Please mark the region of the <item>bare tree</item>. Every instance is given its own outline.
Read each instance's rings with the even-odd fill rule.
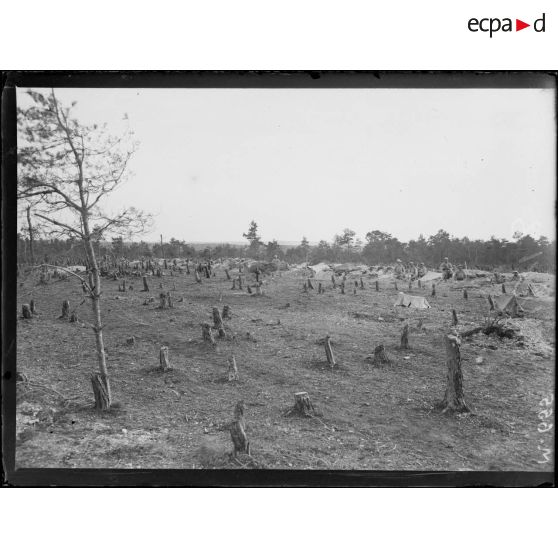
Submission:
[[[35,91],[27,91],[33,102],[29,108],[18,110],[18,199],[32,200],[35,207],[34,215],[49,227],[50,232],[63,236],[72,235],[83,243],[89,266],[90,283],[83,281],[84,288],[91,300],[94,319],[92,326],[95,336],[99,370],[90,375],[97,409],[108,410],[111,404],[111,391],[104,347],[101,308],[101,279],[94,247],[95,241],[108,230],[130,236],[145,229],[151,217],[133,208],[127,208],[112,216],[103,210],[101,202],[128,177],[128,163],[138,145],[133,139],[133,133],[128,127],[116,137],[109,134],[106,125],[82,125],[71,114],[72,107],[62,107],[52,89],[50,94],[44,95]]]

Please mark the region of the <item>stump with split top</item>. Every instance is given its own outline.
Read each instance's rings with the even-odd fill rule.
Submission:
[[[447,412],[451,413],[455,412],[459,413],[470,412],[470,410],[464,399],[463,388],[463,379],[461,367],[461,361],[460,350],[461,340],[459,334],[451,332],[444,337],[446,351],[447,367],[447,384],[444,398],[440,405],[443,414]]]
[[[31,319],[32,317],[32,312],[31,312],[29,304],[23,304],[22,307],[22,317],[25,319]]]
[[[203,340],[212,344],[213,345],[215,345],[215,341],[211,327],[211,325],[207,323],[205,323],[201,325],[202,329],[202,334]]]
[[[334,356],[331,344],[331,339],[329,335],[327,335],[325,339],[325,347],[326,357],[329,365],[332,369],[335,365],[336,367],[336,362]]]
[[[389,365],[391,362],[386,353],[384,345],[380,343],[374,350],[374,356],[373,365],[378,366]]]
[[[217,307],[213,307],[212,310],[213,319],[214,323],[214,327],[218,332],[220,338],[225,338],[226,336],[224,325],[219,309]]]
[[[228,381],[237,381],[239,376],[238,375],[238,370],[235,357],[236,356],[232,355],[231,356],[228,361]]]
[[[170,370],[171,368],[169,361],[169,350],[167,346],[161,346],[160,349],[160,369],[164,372]]]

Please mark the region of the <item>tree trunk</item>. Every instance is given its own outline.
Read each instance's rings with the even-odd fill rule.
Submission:
[[[32,206],[28,205],[26,211],[29,234],[30,263],[33,267],[35,258],[34,257],[34,242],[33,231],[30,213],[31,211],[31,207]]]
[[[457,315],[455,309],[452,309],[452,324],[454,327],[458,325],[458,320]]]
[[[161,346],[160,349],[160,369],[164,372],[170,370],[171,368],[169,361],[169,351],[167,346]]]
[[[147,292],[149,291],[149,287],[146,274],[142,277],[143,283],[143,288],[142,292]]]
[[[228,363],[228,381],[237,381],[238,379],[238,371],[236,362],[234,354],[229,358]]]
[[[23,304],[22,307],[22,317],[26,319],[31,319],[32,317],[32,315],[29,304]]]
[[[344,295],[345,293],[345,283],[343,283],[345,282],[341,283],[340,287],[341,291],[341,294]]]
[[[225,338],[226,336],[224,325],[221,315],[218,308],[213,306],[212,310],[214,323],[214,328],[218,330],[219,337],[221,338]]]
[[[468,293],[466,288],[464,288],[463,291],[463,298],[466,300],[468,300]]]
[[[241,291],[243,288],[242,282],[242,278],[240,275],[238,278],[238,287]]]
[[[109,410],[111,405],[111,394],[108,376],[104,376],[99,373],[95,373],[91,375],[91,380],[95,401],[95,408],[98,410]]]
[[[379,282],[377,279],[375,282],[375,289],[378,293],[379,291]]]
[[[321,282],[319,282],[318,287],[318,294],[322,294],[323,290],[323,287]]]
[[[170,292],[167,292],[166,296],[167,300],[167,305],[169,308],[173,308],[173,303]]]
[[[336,364],[336,363],[333,352],[329,335],[327,335],[325,339],[325,348],[326,356],[328,363],[332,369]]]
[[[364,290],[365,287],[364,286],[363,280],[364,279],[360,278],[360,289],[363,290]]]
[[[59,319],[67,319],[69,318],[70,308],[70,304],[68,300],[64,300],[62,304],[62,314]]]
[[[205,323],[203,324],[202,325],[202,336],[204,341],[209,342],[213,345],[215,345],[215,341],[212,330],[210,324],[206,323]]]
[[[402,331],[401,337],[400,348],[404,350],[405,350],[409,349],[409,345],[408,338],[409,328],[408,324],[405,324]]]
[[[29,305],[30,310],[32,314],[36,314],[36,307],[35,303],[33,299],[31,299]]]
[[[448,372],[447,375],[447,383],[445,395],[441,405],[443,413],[448,412],[471,412],[465,401],[463,391],[463,382],[461,366],[460,348],[461,340],[459,335],[449,334],[444,337],[445,342]]]
[[[504,294],[506,294],[506,290],[505,285],[503,282],[501,286],[502,292]]]
[[[488,297],[488,301],[490,306],[490,310],[492,311],[496,309],[495,308],[494,302],[491,295],[489,293]]]
[[[435,284],[432,284],[432,291],[431,296],[434,297],[436,296],[436,293]]]

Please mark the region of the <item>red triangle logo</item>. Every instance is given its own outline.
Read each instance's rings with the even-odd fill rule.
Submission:
[[[530,24],[523,22],[522,20],[516,19],[516,31],[519,31],[528,27],[530,27]]]

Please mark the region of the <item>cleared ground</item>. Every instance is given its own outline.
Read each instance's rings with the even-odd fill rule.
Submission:
[[[153,468],[249,467],[317,469],[521,470],[552,471],[554,458],[543,450],[553,447],[553,430],[539,433],[541,402],[554,394],[555,328],[553,286],[537,298],[519,298],[526,318],[513,320],[523,336],[522,341],[478,334],[463,341],[462,352],[465,398],[474,413],[447,417],[434,408],[444,395],[446,372],[443,333],[448,333],[454,308],[464,330],[481,324],[488,311],[487,293],[499,294],[502,287],[470,283],[468,301],[462,296],[462,283],[439,283],[435,299],[429,289],[410,293],[425,295],[432,307],[426,311],[392,307],[397,294],[391,281],[380,279],[380,293],[374,290],[374,279],[363,277],[365,288],[353,291],[353,278],[348,282],[345,296],[324,281],[326,292],[318,295],[317,281],[309,294],[302,293],[303,271],[288,271],[265,277],[263,297],[232,289],[221,270],[216,276],[197,284],[190,274],[150,278],[151,293],[141,293],[141,279],[129,279],[135,290],[118,293],[118,281],[103,280],[104,332],[115,407],[105,414],[94,411],[89,373],[97,367],[91,328],[58,319],[64,298],[75,308],[83,299],[80,285],[72,279],[37,286],[37,276],[19,280],[18,306],[34,298],[39,314],[32,320],[18,319],[18,369],[29,381],[18,383],[17,467],[86,467]],[[237,400],[245,400],[247,428],[253,459],[230,460],[232,445],[227,427]],[[202,341],[200,323],[211,322],[211,308],[231,306],[226,340],[218,340],[215,349]],[[307,391],[318,413],[317,418],[284,417],[297,391]],[[379,343],[384,343],[392,366],[374,367],[369,357]],[[158,370],[160,345],[168,345],[172,370],[164,373]],[[322,339],[330,334],[338,367],[329,369]],[[158,310],[160,284],[172,294],[174,309]],[[227,358],[234,352],[241,380],[228,383]],[[410,321],[410,350],[397,348],[405,319]],[[91,322],[89,300],[78,308],[80,322]],[[150,294],[156,301],[143,304]],[[126,343],[134,335],[134,345]],[[546,422],[554,424],[554,414]]]

